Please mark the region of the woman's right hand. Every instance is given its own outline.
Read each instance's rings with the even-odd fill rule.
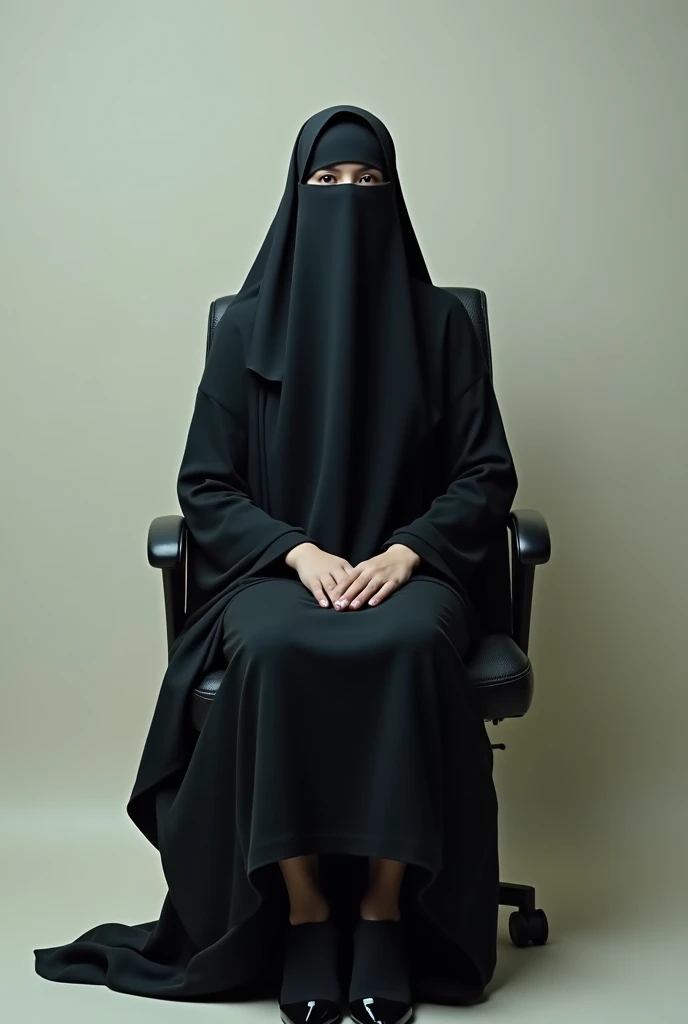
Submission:
[[[285,555],[285,561],[288,566],[295,569],[301,581],[312,593],[321,607],[329,607],[332,603],[329,596],[334,589],[354,568],[347,560],[324,551],[311,542],[305,542],[295,546]]]

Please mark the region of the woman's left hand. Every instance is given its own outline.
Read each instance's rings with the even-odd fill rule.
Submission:
[[[343,610],[348,607],[354,610],[368,603],[373,606],[378,604],[397,588],[407,582],[414,570],[421,562],[420,556],[405,544],[393,544],[383,553],[358,563],[338,584],[330,593],[330,598],[336,610]]]

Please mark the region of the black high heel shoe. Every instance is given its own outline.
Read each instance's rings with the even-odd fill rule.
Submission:
[[[280,998],[280,1013],[283,1024],[337,1024],[341,1019],[341,997],[337,968],[338,932],[333,922],[328,920],[323,922],[309,922],[297,925],[288,925],[284,953],[283,977]]]
[[[341,1012],[339,1004],[329,1000],[318,999],[284,1004],[280,1003],[280,1013],[282,1021],[286,1024],[337,1024],[341,1019]]]
[[[390,920],[374,921],[358,920],[354,933],[354,956],[350,990],[349,1013],[356,1024],[406,1024],[412,1016],[413,1010],[410,999],[407,938],[403,922]]]
[[[383,998],[368,997],[351,1001],[349,1005],[349,1011],[353,1021],[357,1024],[405,1024],[413,1014],[413,1007],[408,1003]]]

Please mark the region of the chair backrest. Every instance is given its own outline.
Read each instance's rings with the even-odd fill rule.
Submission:
[[[509,548],[507,523],[497,534],[491,543],[489,553],[480,576],[474,580],[469,590],[484,633],[505,633],[512,636],[512,605],[509,560]],[[481,344],[489,371],[492,379],[492,361],[486,295],[480,289],[459,287],[444,288],[458,297],[468,312]],[[211,304],[209,313],[206,346],[206,359],[212,344],[216,326],[233,299],[234,294],[216,299]]]
[[[455,295],[461,300],[469,315],[481,344],[491,375],[492,373],[492,363],[486,297],[484,292],[476,288],[453,287],[446,287],[445,290]],[[235,296],[229,295],[214,300],[211,304],[209,313],[206,344],[206,359],[213,341],[215,329],[219,321]]]

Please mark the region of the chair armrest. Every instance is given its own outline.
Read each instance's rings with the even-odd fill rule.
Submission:
[[[155,568],[170,568],[179,565],[183,562],[186,537],[186,526],[184,518],[180,515],[169,515],[155,518],[149,527],[147,549],[149,564]]]
[[[188,531],[184,518],[179,515],[169,515],[155,518],[149,527],[147,547],[148,560],[151,566],[162,569],[168,654],[173,643],[183,627],[186,613],[186,560]]]
[[[508,525],[511,532],[517,560],[524,565],[534,565],[543,564],[550,560],[551,550],[549,529],[543,516],[538,511],[531,509],[511,510]]]
[[[551,554],[550,534],[544,517],[534,509],[522,509],[510,511],[508,526],[512,536],[511,576],[512,584],[513,638],[523,652],[527,654],[528,650],[535,566],[549,561]]]

